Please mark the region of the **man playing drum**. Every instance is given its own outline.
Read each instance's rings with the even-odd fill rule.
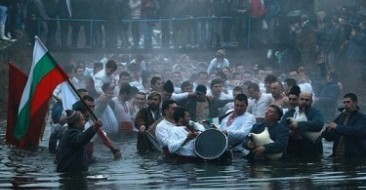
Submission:
[[[197,157],[195,152],[194,145],[194,139],[198,136],[199,132],[205,130],[203,126],[196,125],[192,126],[190,123],[190,116],[188,110],[184,108],[178,107],[176,107],[174,112],[173,115],[174,120],[177,126],[171,127],[169,131],[169,137],[167,143],[167,147],[169,151],[170,154],[175,154],[179,156],[193,157]]]

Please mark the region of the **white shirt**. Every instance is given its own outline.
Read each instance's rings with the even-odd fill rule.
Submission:
[[[113,75],[107,76],[105,69],[104,69],[100,71],[93,76],[94,84],[94,85],[96,92],[100,93],[104,92],[102,90],[102,86],[107,83],[110,83],[111,85],[115,85],[116,83],[115,79]]]
[[[262,93],[259,98],[258,100],[253,99],[250,101],[249,102],[248,111],[252,114],[257,118],[263,118],[265,117],[265,113],[269,105],[271,105],[273,98],[271,94]]]
[[[96,106],[94,112],[97,117],[100,118],[103,123],[103,129],[106,133],[110,134],[111,133],[118,133],[119,129],[118,126],[118,122],[116,118],[116,116],[112,109],[109,105],[108,102],[100,102],[96,101]]]
[[[155,133],[156,139],[158,142],[160,147],[167,147],[169,143],[169,134],[172,127],[175,127],[175,124],[168,121],[169,120],[164,119],[160,122],[159,122],[156,128]]]
[[[79,99],[76,94],[71,88],[67,81],[65,81],[57,86],[53,92],[53,95],[61,99],[62,100],[63,110],[72,109],[72,105],[79,100]]]
[[[86,86],[86,81],[84,76],[82,79],[80,79],[74,76],[71,80],[71,81],[74,85],[76,89],[78,89],[85,88]]]
[[[207,73],[210,74],[213,70],[218,69],[224,68],[225,67],[229,67],[230,65],[229,61],[225,58],[224,57],[222,61],[216,58],[215,58],[213,59],[212,59],[208,68]]]
[[[188,98],[189,94],[188,92],[183,92],[185,93],[173,93],[171,99],[175,101],[180,101],[185,99]]]
[[[228,125],[228,122],[229,118],[234,114],[232,113],[228,115],[228,116],[223,119],[220,125],[220,130],[226,130],[228,134],[229,145],[236,145],[233,149],[233,150],[238,151],[242,151],[247,154],[249,151],[244,149],[241,145],[243,144],[239,142],[241,142],[247,137],[252,127],[256,122],[256,118],[251,114],[247,112],[246,112],[240,116],[236,117],[231,124],[232,125]]]
[[[169,136],[167,142],[167,146],[169,150],[170,153],[173,153],[184,156],[196,156],[195,151],[195,139],[190,140],[184,144],[183,144],[187,138],[188,132],[184,126],[174,126],[169,129]]]
[[[221,92],[218,98],[220,100],[230,100],[234,98],[230,95],[223,92]],[[206,94],[209,96],[213,96],[212,92]]]

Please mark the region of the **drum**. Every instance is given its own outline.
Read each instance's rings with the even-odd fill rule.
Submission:
[[[198,156],[206,160],[213,160],[219,158],[227,149],[228,145],[228,141],[226,135],[222,132],[216,129],[210,129],[201,133],[196,137],[195,144],[195,151]]]

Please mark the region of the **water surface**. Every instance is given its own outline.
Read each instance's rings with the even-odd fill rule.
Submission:
[[[0,189],[15,188],[50,189],[133,189],[160,188],[189,189],[216,188],[245,189],[346,189],[366,189],[366,164],[355,164],[333,163],[332,159],[327,157],[331,151],[331,144],[325,143],[324,154],[326,158],[317,162],[273,162],[252,164],[241,158],[234,158],[233,163],[229,165],[219,165],[206,163],[198,164],[179,164],[168,162],[159,154],[140,155],[136,153],[136,136],[127,136],[114,141],[123,152],[124,160],[114,161],[112,155],[103,145],[96,145],[94,153],[97,161],[90,166],[89,172],[83,174],[73,175],[60,174],[55,172],[54,156],[49,153],[47,148],[49,129],[46,130],[43,140],[38,151],[32,152],[9,148],[5,143],[5,128],[3,124],[0,129]]]

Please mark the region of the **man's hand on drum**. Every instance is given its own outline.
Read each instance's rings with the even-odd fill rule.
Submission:
[[[265,152],[265,147],[261,146],[256,148],[253,150],[253,152],[256,156],[260,156],[264,154]]]
[[[198,134],[197,132],[188,132],[187,137],[188,140],[190,140],[195,138],[199,135]]]
[[[226,130],[222,130],[223,133],[227,136],[228,136],[228,131]]]

